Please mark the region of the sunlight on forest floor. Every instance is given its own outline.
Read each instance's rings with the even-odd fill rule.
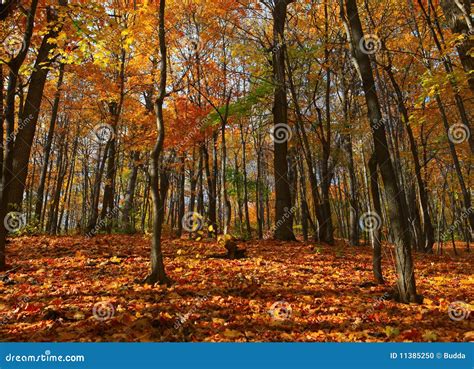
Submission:
[[[454,257],[451,250],[443,256],[417,254],[415,258],[418,289],[425,297],[424,305],[407,305],[385,300],[383,296],[394,282],[393,260],[387,247],[384,253],[384,273],[388,282],[386,286],[373,286],[371,247],[349,248],[340,244],[334,247],[316,246],[312,243],[280,243],[273,241],[253,241],[246,244],[248,258],[240,260],[227,260],[216,256],[226,251],[210,241],[166,240],[164,244],[165,263],[168,274],[175,282],[171,288],[143,286],[139,283],[147,274],[150,248],[148,239],[142,236],[114,235],[91,239],[80,237],[25,237],[15,239],[7,246],[11,269],[18,268],[0,281],[0,341],[405,341],[469,341],[474,339],[473,324],[469,314],[474,279],[472,275],[473,254],[464,252],[464,245],[457,246],[462,255]],[[448,307],[455,301],[463,301],[467,307],[464,316],[449,316]]]

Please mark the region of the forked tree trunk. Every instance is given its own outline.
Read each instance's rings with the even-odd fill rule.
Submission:
[[[394,237],[396,259],[397,283],[396,295],[399,300],[406,303],[413,302],[420,302],[421,296],[417,295],[414,271],[407,220],[402,216],[405,199],[401,198],[401,194],[388,148],[386,133],[384,124],[380,124],[382,116],[370,59],[368,54],[363,53],[359,45],[364,36],[357,7],[356,0],[340,0],[341,8],[341,16],[345,24],[353,55],[355,67],[357,68],[362,80],[372,132],[377,163],[384,183],[386,197],[388,201],[388,213]]]

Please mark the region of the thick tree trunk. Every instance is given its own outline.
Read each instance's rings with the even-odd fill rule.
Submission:
[[[46,80],[52,61],[50,54],[56,45],[49,40],[56,38],[62,29],[62,20],[58,19],[57,10],[48,7],[48,19],[52,24],[42,40],[35,63],[34,70],[31,75],[27,96],[22,110],[20,116],[22,122],[28,122],[17,134],[12,154],[12,166],[14,175],[8,185],[8,203],[13,205],[17,208],[21,208],[21,204],[23,197],[28,171],[28,163],[30,159],[30,155],[33,142]],[[63,6],[67,5],[67,0],[59,0],[59,4]]]
[[[384,183],[386,196],[389,204],[388,213],[394,237],[396,259],[397,281],[397,298],[403,302],[420,302],[421,297],[417,295],[413,263],[411,251],[407,220],[402,217],[405,199],[401,198],[400,191],[388,148],[385,126],[382,122],[382,116],[374,78],[369,56],[361,51],[359,44],[364,35],[355,0],[341,0],[341,14],[347,29],[347,33],[351,44],[355,65],[359,72],[362,80],[368,111],[368,116],[371,124],[377,162]]]
[[[279,226],[275,228],[274,234],[274,238],[278,240],[296,240],[293,231],[293,215],[291,211],[292,203],[289,181],[288,180],[288,139],[279,140],[277,131],[281,129],[289,131],[286,81],[285,62],[285,39],[284,35],[288,4],[293,0],[276,0],[272,11],[273,19],[273,65],[274,99],[273,113],[274,121],[274,166],[275,188],[275,222],[279,222]]]
[[[120,68],[118,80],[117,82],[119,86],[119,97],[118,101],[109,102],[108,106],[109,110],[111,126],[114,133],[110,141],[105,185],[101,218],[103,220],[107,218],[115,218],[115,205],[114,201],[115,195],[116,167],[117,145],[118,137],[117,132],[124,99],[125,79],[125,64],[126,54],[124,49],[122,49],[120,55]],[[113,220],[107,224],[107,232],[110,233],[111,231]]]
[[[32,0],[30,8],[27,11],[26,27],[22,42],[23,46],[21,50],[8,64],[9,73],[8,76],[8,83],[5,101],[4,122],[6,126],[0,137],[0,141],[2,145],[3,154],[0,190],[0,272],[6,268],[6,260],[5,251],[7,232],[4,224],[4,220],[9,210],[9,190],[11,187],[11,179],[14,173],[13,168],[13,155],[14,143],[13,139],[15,130],[15,101],[19,71],[25,60],[30,44],[33,32],[35,18],[38,2],[38,0]],[[6,133],[6,145],[3,147],[4,138],[3,133]],[[9,14],[6,11],[4,15]]]

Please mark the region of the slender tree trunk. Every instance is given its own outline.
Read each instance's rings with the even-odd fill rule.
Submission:
[[[135,227],[132,218],[135,214],[134,209],[134,200],[135,196],[139,165],[140,156],[140,152],[134,151],[131,155],[131,174],[128,183],[124,203],[122,214],[122,221],[125,232],[130,233],[135,233]]]
[[[382,246],[381,242],[382,230],[382,224],[378,224],[380,225],[372,230],[373,263],[373,269],[374,277],[377,283],[382,284],[384,283],[383,275],[382,270]],[[370,176],[370,188],[374,207],[374,211],[378,214],[382,214],[380,199],[379,188],[377,165],[377,160],[374,154],[370,159],[368,164]]]
[[[41,171],[40,182],[38,187],[36,200],[35,211],[35,218],[39,221],[41,218],[44,195],[45,186],[50,155],[53,141],[56,122],[58,113],[61,94],[61,89],[63,81],[65,64],[60,63],[59,72],[58,82],[57,83],[56,92],[53,104],[52,111],[49,128],[46,141],[46,144],[44,148],[44,158],[42,167]]]
[[[462,38],[457,41],[456,46],[459,56],[461,62],[465,72],[467,73],[469,85],[472,92],[474,93],[474,58],[471,51],[474,47],[474,41],[472,37],[474,30],[471,11],[471,0],[441,0],[441,5],[447,21],[453,33],[462,35]]]
[[[246,142],[244,135],[243,126],[244,125],[240,124],[240,133],[242,153],[242,168],[243,176],[244,204],[245,220],[247,236],[252,238],[252,231],[250,223],[249,209],[248,182],[247,165]]]
[[[177,222],[178,226],[178,237],[181,237],[183,230],[182,220],[185,214],[185,179],[186,179],[185,175],[186,163],[184,154],[181,158],[180,167],[180,171],[178,181],[178,218]]]
[[[364,37],[357,7],[356,0],[340,0],[341,6],[341,15],[347,29],[347,34],[351,44],[355,65],[361,77],[368,110],[368,116],[371,124],[377,162],[385,187],[385,193],[389,203],[388,213],[395,240],[396,268],[398,277],[397,282],[397,298],[403,302],[420,302],[421,297],[417,295],[413,263],[410,244],[410,236],[406,219],[399,215],[404,213],[403,207],[405,199],[401,198],[400,191],[388,148],[385,126],[382,122],[382,116],[374,78],[369,56],[361,51],[359,46],[362,38]]]
[[[167,75],[167,49],[165,35],[165,6],[166,0],[160,0],[159,11],[159,45],[161,61],[160,62],[160,79],[158,96],[155,102],[155,106],[158,137],[151,156],[151,190],[153,202],[153,229],[151,259],[151,273],[144,281],[149,284],[169,284],[170,281],[166,274],[163,259],[161,240],[162,227],[165,211],[164,206],[166,199],[166,195],[168,188],[168,175],[165,168],[160,168],[160,161],[163,149],[165,134],[165,128],[163,112],[163,106],[166,95]]]

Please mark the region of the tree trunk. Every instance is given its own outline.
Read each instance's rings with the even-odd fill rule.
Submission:
[[[165,37],[165,6],[166,0],[160,0],[159,11],[159,45],[161,61],[160,62],[160,80],[158,96],[155,102],[155,106],[158,137],[154,148],[151,155],[151,189],[153,204],[153,229],[151,259],[151,273],[144,281],[149,284],[169,284],[170,280],[166,274],[163,259],[161,240],[162,227],[165,211],[164,206],[166,199],[166,195],[168,188],[168,175],[165,168],[160,168],[160,161],[163,149],[165,134],[165,129],[163,111],[163,106],[166,95],[167,75],[167,49]]]
[[[462,34],[463,38],[457,41],[456,47],[464,70],[467,74],[468,82],[471,90],[474,94],[474,58],[471,51],[474,47],[474,40],[471,35],[474,33],[473,22],[471,16],[471,0],[441,0],[441,6],[447,21],[453,33],[458,34]]]
[[[357,7],[356,0],[341,0],[341,15],[346,27],[348,38],[351,43],[355,66],[358,70],[363,84],[368,111],[368,116],[371,124],[377,162],[384,183],[386,196],[389,204],[388,213],[395,240],[395,245],[397,278],[397,298],[403,302],[420,302],[421,298],[418,294],[417,296],[413,262],[411,252],[407,220],[402,217],[405,199],[401,198],[400,191],[388,147],[385,126],[382,122],[382,116],[370,59],[368,54],[363,53],[359,46],[362,38],[364,37]]]
[[[42,98],[46,81],[52,61],[50,54],[56,45],[49,40],[56,38],[62,29],[62,20],[58,19],[57,11],[51,7],[47,9],[47,18],[52,24],[48,32],[44,35],[35,63],[34,70],[31,75],[27,96],[23,107],[20,116],[22,122],[28,122],[17,134],[12,154],[12,166],[14,175],[11,180],[8,186],[8,203],[13,205],[17,208],[21,208],[21,204],[23,197],[28,171],[28,163],[30,159],[30,154],[36,130]],[[63,6],[67,5],[67,0],[59,0],[59,4]]]
[[[9,196],[10,180],[13,174],[13,154],[14,142],[13,142],[15,127],[15,101],[19,71],[24,62],[29,48],[34,26],[34,22],[38,3],[38,0],[32,0],[31,5],[27,12],[26,29],[22,40],[23,48],[8,64],[9,74],[5,101],[4,122],[6,126],[0,138],[4,152],[2,163],[0,194],[0,272],[6,268],[6,260],[5,251],[7,232],[3,221],[8,213],[9,209]],[[3,148],[3,142],[4,138],[3,133],[6,133],[6,144]],[[3,14],[8,14],[8,11]]]
[[[373,228],[371,236],[372,236],[373,258],[373,269],[374,277],[377,283],[382,284],[384,283],[383,275],[382,270],[382,246],[381,242],[382,230],[382,224],[379,224],[379,226]],[[377,165],[377,160],[374,153],[370,159],[368,165],[369,169],[370,181],[370,187],[375,214],[379,214],[381,220],[382,210],[380,200],[378,176]]]
[[[248,183],[247,164],[246,145],[246,141],[244,135],[243,126],[244,125],[240,124],[240,133],[242,153],[242,165],[244,192],[244,204],[245,220],[247,236],[252,238],[252,231],[250,223],[249,208]]]
[[[283,129],[289,132],[290,128],[288,125],[288,112],[285,65],[285,40],[284,36],[287,13],[287,6],[293,0],[277,0],[274,5],[273,14],[273,66],[274,100],[273,112],[274,122],[274,166],[275,188],[275,222],[279,222],[280,226],[276,227],[274,233],[274,238],[278,240],[296,240],[293,231],[293,216],[291,211],[292,203],[289,181],[288,180],[288,140],[285,138],[282,140],[278,138],[278,131]]]
[[[124,229],[126,233],[135,233],[134,223],[131,218],[134,217],[134,203],[135,191],[138,174],[140,156],[140,152],[134,151],[131,155],[131,169],[132,171],[128,183],[124,203],[122,214],[122,221]]]
[[[183,220],[185,213],[185,178],[186,180],[185,174],[186,164],[185,157],[186,156],[182,155],[180,165],[180,171],[178,181],[178,222],[177,220],[178,226],[178,237],[181,237],[183,230]]]
[[[41,171],[40,182],[38,187],[36,200],[35,211],[35,217],[38,222],[41,218],[44,197],[44,193],[46,180],[48,169],[49,161],[54,134],[57,117],[58,113],[61,93],[61,89],[63,81],[65,64],[60,63],[59,72],[58,82],[57,83],[56,92],[53,104],[51,117],[50,124],[44,149],[44,158],[42,167]]]

